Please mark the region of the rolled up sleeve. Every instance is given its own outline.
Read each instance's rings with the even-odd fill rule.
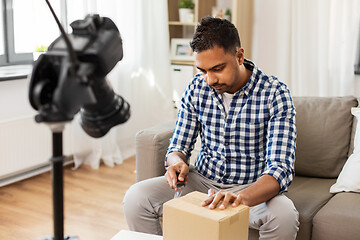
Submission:
[[[180,152],[184,154],[189,161],[190,156],[195,144],[198,133],[199,128],[199,124],[197,120],[196,110],[194,106],[194,85],[192,82],[187,88],[181,100],[181,105],[178,113],[178,117],[172,138],[169,140],[170,144],[167,150],[165,161],[165,167],[168,154],[172,152]]]
[[[267,174],[272,176],[280,183],[280,192],[286,192],[292,181],[294,176],[295,151],[296,147],[296,122],[295,117],[296,113],[294,105],[288,89],[284,87],[277,91],[271,103],[270,112],[270,119],[268,127],[267,136],[266,168],[262,175]]]

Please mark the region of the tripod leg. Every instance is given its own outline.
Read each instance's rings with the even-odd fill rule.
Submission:
[[[65,157],[63,155],[63,138],[64,122],[59,124],[49,124],[52,131],[52,151],[53,155],[50,159],[52,166],[52,174],[53,208],[53,215],[54,233],[54,237],[48,237],[41,240],[78,240],[77,236],[64,236],[64,199],[63,195],[64,190],[63,177],[63,165]]]
[[[53,132],[53,156],[50,160],[52,163],[52,177],[53,199],[53,206],[54,228],[54,240],[64,240],[64,220],[63,213],[64,209],[63,198],[63,163],[64,155],[63,157],[62,136],[63,138],[62,132]]]

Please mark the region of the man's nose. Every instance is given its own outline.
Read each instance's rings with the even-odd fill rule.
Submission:
[[[215,74],[210,72],[207,72],[206,76],[206,80],[209,85],[211,86],[217,83],[218,81],[218,80]]]

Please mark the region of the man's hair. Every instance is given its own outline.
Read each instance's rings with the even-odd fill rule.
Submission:
[[[194,52],[199,52],[213,48],[214,46],[218,46],[223,48],[225,52],[232,52],[236,50],[241,47],[241,44],[237,29],[232,23],[224,19],[216,18],[208,16],[201,19],[201,20],[197,27],[193,38],[190,44],[191,47]]]

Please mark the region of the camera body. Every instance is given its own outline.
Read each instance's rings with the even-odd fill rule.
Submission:
[[[72,34],[68,35],[70,41],[72,45],[77,57],[80,62],[91,63],[95,68],[93,73],[99,76],[104,77],[111,71],[118,61],[122,60],[123,56],[122,40],[119,32],[115,24],[108,18],[97,15],[89,15],[83,20],[76,20],[69,25],[73,28]],[[64,39],[61,35],[49,47],[50,51],[55,52],[67,52],[67,48]]]
[[[58,37],[49,47],[47,52],[41,55],[34,64],[32,73],[30,77],[29,98],[31,106],[39,112],[35,117],[36,122],[62,122],[71,121],[76,113],[80,111],[81,117],[81,126],[87,134],[93,137],[103,137],[113,126],[127,121],[130,116],[130,105],[120,96],[115,94],[111,86],[105,77],[123,57],[122,39],[116,25],[108,18],[97,15],[88,15],[82,20],[73,21],[70,25],[74,31],[67,36],[73,49],[69,49],[69,47],[64,36]]]

